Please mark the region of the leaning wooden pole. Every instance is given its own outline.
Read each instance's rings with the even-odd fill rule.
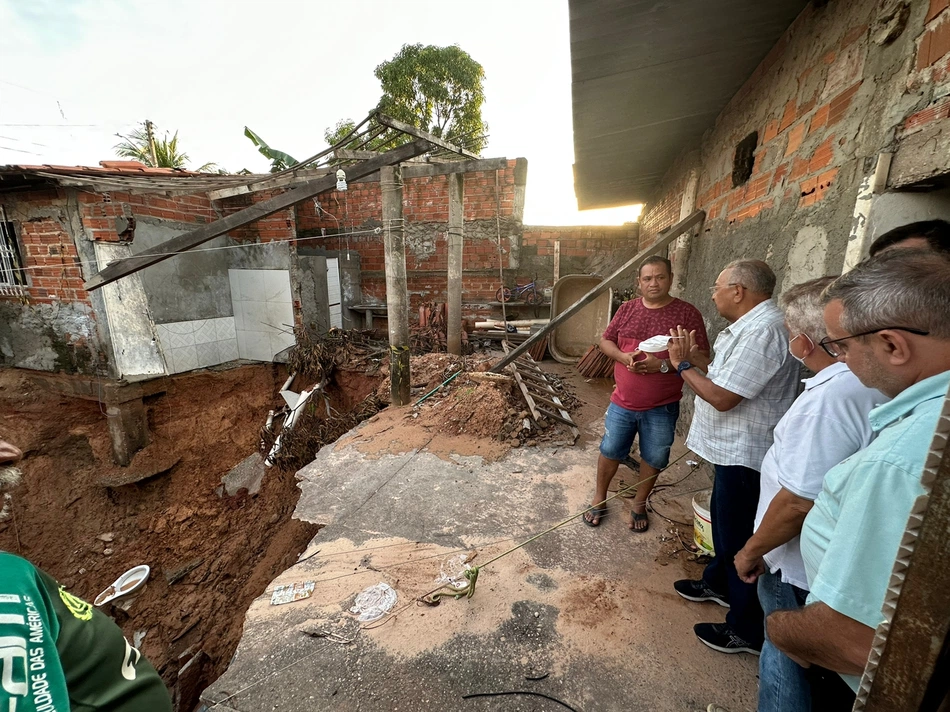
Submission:
[[[682,220],[660,235],[659,239],[644,249],[559,315],[504,357],[490,371],[499,374],[522,354],[530,350],[535,343],[546,338],[551,331],[561,325],[611,287],[630,270],[638,266],[647,257],[665,248],[681,234],[702,223],[705,218],[705,211],[699,210]]]
[[[409,307],[405,250],[405,233],[403,217],[401,170],[396,166],[380,167],[380,182],[382,197],[382,212],[385,260],[387,312],[390,346],[391,402],[398,406],[410,404]]]
[[[448,175],[449,203],[448,225],[447,292],[447,350],[450,354],[461,355],[462,351],[461,330],[463,247],[463,225],[464,173]]]

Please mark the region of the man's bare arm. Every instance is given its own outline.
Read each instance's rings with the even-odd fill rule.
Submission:
[[[819,665],[833,671],[846,674],[859,675],[863,672],[870,652],[875,630],[832,609],[824,603],[818,602],[797,610],[784,610],[773,613],[765,620],[769,638],[777,648],[798,662]]]
[[[734,562],[740,578],[747,583],[753,583],[764,570],[764,563],[760,560],[765,554],[788,542],[800,533],[805,518],[815,502],[796,495],[783,487],[772,500],[758,528],[742,549],[737,554]]]
[[[616,343],[603,337],[599,345],[601,351],[610,358],[621,363],[629,368],[633,363],[635,358],[634,353],[626,353],[622,351]]]

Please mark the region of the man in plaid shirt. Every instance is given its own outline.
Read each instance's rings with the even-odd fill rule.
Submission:
[[[718,313],[731,323],[716,338],[712,363],[702,355],[688,329],[678,328],[669,348],[670,362],[696,393],[694,416],[686,446],[715,466],[715,478],[711,502],[715,556],[699,580],[681,580],[673,584],[678,594],[690,601],[711,601],[730,608],[724,624],[700,623],[693,628],[698,638],[709,647],[727,653],[747,652],[759,654],[764,636],[763,615],[754,585],[742,582],[732,560],[752,534],[759,493],[759,473],[764,456],[772,444],[774,428],[798,395],[799,365],[788,353],[788,338],[782,313],[771,300],[775,285],[775,275],[765,262],[755,260],[738,260],[727,265],[710,291]]]

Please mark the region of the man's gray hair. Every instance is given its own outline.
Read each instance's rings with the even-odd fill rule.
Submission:
[[[779,306],[783,310],[786,322],[792,335],[806,333],[815,345],[827,335],[823,314],[824,305],[823,292],[835,281],[835,277],[827,276],[808,281],[794,286],[783,292],[779,300]]]
[[[950,261],[933,251],[902,249],[887,251],[858,265],[854,269],[838,278],[824,292],[824,301],[840,300],[842,304],[841,327],[853,334],[888,327],[905,327],[929,332],[931,336],[944,339],[950,338]]]
[[[734,261],[728,264],[725,269],[731,270],[730,282],[739,284],[751,291],[771,297],[775,288],[776,278],[774,273],[765,261],[744,259]]]

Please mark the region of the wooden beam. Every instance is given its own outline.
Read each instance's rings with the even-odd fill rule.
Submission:
[[[383,152],[372,150],[341,149],[334,150],[334,159],[351,161],[356,160],[368,160],[380,156]],[[417,158],[408,159],[407,163],[425,164],[429,161],[424,157],[415,157]]]
[[[424,164],[410,164],[403,167],[402,171],[404,179],[409,178],[427,177],[459,173],[465,173],[497,170],[507,168],[509,159],[502,157],[496,158],[463,161],[435,162],[428,162]]]
[[[517,358],[529,350],[534,344],[543,339],[554,329],[561,325],[607,290],[629,271],[640,264],[647,257],[665,248],[681,234],[702,223],[705,218],[705,211],[698,210],[672,227],[655,242],[640,252],[563,312],[555,317],[545,326],[533,334],[515,349],[503,357],[490,371],[498,374]]]
[[[410,124],[399,121],[382,113],[376,113],[376,119],[380,124],[427,141],[432,144],[463,156],[474,159],[479,159],[478,155],[456,146],[424,130],[418,128]]]
[[[335,171],[312,169],[301,169],[290,174],[270,179],[264,179],[218,189],[208,192],[209,199],[213,201],[250,193],[277,187],[282,187],[311,180],[329,175]]]
[[[295,189],[256,204],[172,239],[153,248],[106,267],[87,281],[83,287],[88,291],[94,290],[166,259],[176,254],[193,248],[221,235],[289,207],[333,188],[337,182],[335,176],[331,175],[307,182]],[[417,140],[386,153],[377,158],[349,167],[348,175],[352,178],[362,177],[378,170],[382,167],[396,164],[406,159],[423,153],[430,148],[425,140]]]

